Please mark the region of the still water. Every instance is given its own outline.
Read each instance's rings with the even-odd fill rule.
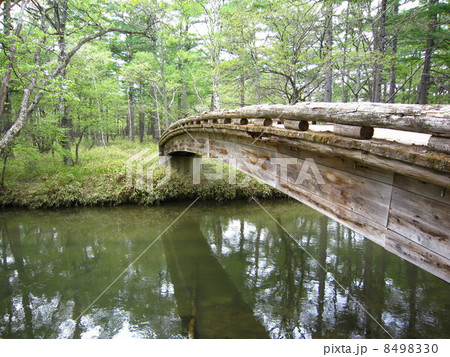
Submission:
[[[50,211],[7,210],[0,213],[0,338],[353,338],[450,338],[450,285],[387,252],[380,247],[336,222],[298,203],[290,201],[261,202],[271,217],[254,202],[238,202],[223,204],[197,203],[167,230],[168,226],[185,210],[189,203],[177,203],[154,207],[126,206],[110,208],[85,208]]]

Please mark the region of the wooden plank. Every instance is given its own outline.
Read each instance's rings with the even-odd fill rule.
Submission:
[[[393,191],[388,226],[389,229],[435,252],[444,256],[450,257],[450,205],[395,187]]]
[[[310,175],[311,179],[306,179],[301,183],[296,183],[297,180],[302,181],[302,168],[305,164],[304,160],[297,159],[300,163],[296,165],[288,165],[287,170],[287,178],[289,183],[299,186],[327,200],[343,206],[350,210],[379,224],[386,226],[388,218],[389,206],[392,187],[388,185],[343,171],[318,164],[315,165],[324,181],[322,185],[317,181],[311,168],[305,173]],[[306,162],[307,168],[310,163]]]
[[[398,174],[395,174],[394,178],[393,185],[398,188],[427,197],[434,200],[450,205],[450,192],[441,186],[440,186],[424,181]]]
[[[389,230],[386,233],[386,249],[398,256],[414,264],[436,276],[450,283],[450,260],[421,246],[417,243],[410,240],[399,234]]]
[[[348,164],[349,172],[344,168],[336,169],[319,164],[315,164],[325,181],[325,185],[320,185],[314,180],[305,180],[302,184],[308,190],[326,199],[331,200],[383,225],[387,224],[388,213],[391,191],[391,186],[372,179],[356,175],[352,172],[358,170]],[[246,165],[253,176],[265,181],[273,186],[277,185],[281,176],[280,171],[282,167],[278,164],[271,165],[270,160],[274,158],[294,159],[290,156],[277,153],[271,150],[262,149],[247,145],[238,145],[234,143],[220,140],[210,140],[211,157],[227,163],[229,157],[237,158],[238,169],[244,169]],[[297,165],[288,165],[287,170],[287,179],[293,184],[298,178],[305,161],[304,159],[294,158],[299,161]]]
[[[278,188],[283,192],[312,208],[343,224],[358,233],[364,236],[378,244],[384,247],[385,243],[385,226],[379,224],[341,205],[323,198],[308,190],[291,183],[281,183]]]
[[[294,146],[280,145],[276,146],[276,148],[279,155],[283,154],[300,159],[313,159],[318,164],[349,172],[355,175],[367,178],[384,183],[392,184],[394,175],[393,172],[386,171],[357,161],[313,152],[306,151]]]
[[[240,170],[248,173],[252,176],[276,188],[277,176],[277,166],[270,163],[270,159],[275,156],[275,152],[258,148],[252,147],[243,147],[241,150],[241,155],[237,159],[237,168]]]

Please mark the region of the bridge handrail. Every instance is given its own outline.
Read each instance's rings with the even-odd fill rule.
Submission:
[[[450,105],[429,105],[407,104],[377,103],[336,103],[314,102],[303,102],[293,105],[271,104],[255,105],[234,109],[226,109],[206,112],[179,120],[171,125],[166,132],[187,124],[209,120],[232,119],[242,119],[261,118],[300,121],[316,121],[355,126],[382,128],[423,133],[450,138]]]

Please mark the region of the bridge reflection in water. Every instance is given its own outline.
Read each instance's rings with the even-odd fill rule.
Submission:
[[[388,252],[355,232],[301,204],[290,201],[262,202],[286,230],[282,229],[255,204],[240,202],[221,204],[196,204],[167,232],[109,289],[105,290],[186,207],[186,202],[148,208],[128,206],[109,208],[66,209],[59,211],[0,211],[0,338],[181,338],[194,337],[201,338],[216,337],[325,338],[388,338],[385,328],[395,338],[450,338],[449,301],[450,285]]]

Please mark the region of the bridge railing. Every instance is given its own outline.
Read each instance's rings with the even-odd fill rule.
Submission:
[[[404,104],[370,103],[337,103],[305,102],[292,105],[256,105],[233,109],[228,109],[206,112],[177,121],[170,126],[168,131],[185,126],[209,124],[229,124],[267,126],[277,125],[289,130],[308,131],[310,122],[317,122],[334,123],[333,132],[337,135],[346,136],[361,139],[371,139],[375,128],[382,128],[403,131],[431,134],[428,144],[430,149],[450,153],[450,105],[426,105]]]

